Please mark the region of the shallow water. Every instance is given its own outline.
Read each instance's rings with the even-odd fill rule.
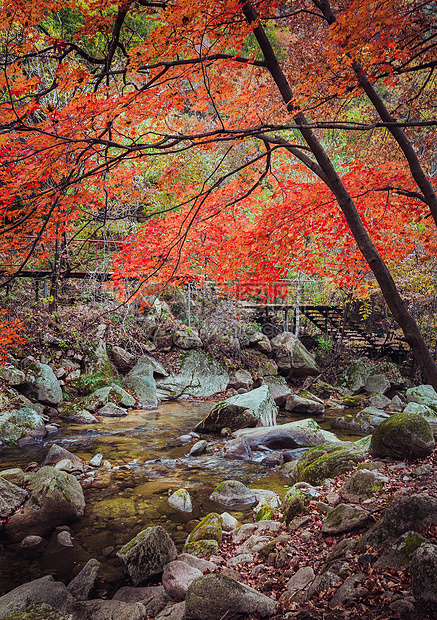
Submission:
[[[191,444],[181,444],[177,437],[190,431],[211,409],[212,403],[192,402],[162,404],[157,411],[134,411],[124,418],[100,418],[99,425],[82,426],[64,423],[58,433],[47,437],[40,445],[21,448],[5,448],[0,453],[0,468],[17,467],[26,468],[32,461],[42,463],[51,443],[56,443],[88,461],[98,452],[111,463],[111,470],[97,470],[95,476],[87,478],[83,485],[87,505],[84,518],[71,525],[74,547],[63,547],[58,544],[55,533],[43,553],[26,555],[20,552],[18,545],[4,545],[0,554],[0,593],[4,593],[19,584],[51,573],[58,579],[69,581],[92,556],[101,562],[101,593],[110,594],[126,580],[115,552],[141,530],[151,525],[162,525],[180,549],[192,527],[190,521],[220,508],[208,499],[215,486],[224,479],[238,479],[252,488],[272,489],[282,497],[291,481],[279,473],[256,464],[223,458],[223,438],[207,435],[208,451],[199,457],[188,457]],[[189,490],[193,503],[193,513],[186,515],[170,508],[167,499],[170,493],[182,487]],[[320,425],[329,430],[331,421],[343,412],[333,409]],[[278,417],[279,424],[305,417]],[[359,437],[342,432],[339,438],[353,440]],[[250,520],[250,511],[245,515],[233,513],[239,519]]]

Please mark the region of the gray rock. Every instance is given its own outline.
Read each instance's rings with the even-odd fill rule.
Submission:
[[[10,516],[7,522],[3,524],[3,532],[13,541],[19,541],[30,534],[43,536],[58,525],[62,525],[83,517],[85,506],[85,501],[82,489],[75,477],[65,472],[59,471],[49,466],[45,466],[33,474],[28,476],[28,489],[31,496],[25,502],[22,508]]]
[[[263,447],[273,449],[271,450],[297,448],[304,446],[318,445],[327,442],[337,442],[341,443],[333,433],[323,430],[312,418],[307,419],[271,427],[262,427],[250,429],[243,429],[235,431],[234,436],[237,438],[243,438],[251,450],[256,450]]]
[[[127,411],[123,408],[109,401],[107,404],[98,410],[98,415],[105,417],[123,417],[127,415]]]
[[[177,555],[177,551],[173,542],[164,529],[160,526],[154,526],[141,531],[137,536],[128,543],[122,547],[116,555],[122,562],[134,584],[137,585],[150,577],[163,571],[166,564],[176,559]]]
[[[158,586],[144,586],[140,587],[124,586],[118,589],[112,598],[112,600],[116,600],[128,603],[134,603],[149,600],[149,599],[166,593],[162,585]]]
[[[351,395],[365,387],[370,371],[367,362],[359,358],[358,360],[354,361],[339,378],[336,383],[336,387],[341,388],[343,395]]]
[[[370,396],[368,400],[369,406],[374,407],[380,410],[384,410],[385,408],[389,408],[391,411],[390,407],[392,403],[392,402],[389,398],[382,394],[377,393]]]
[[[277,406],[282,407],[284,406],[286,397],[293,393],[287,382],[285,377],[279,376],[264,376],[263,379],[264,384],[268,385],[272,396]]]
[[[410,567],[411,584],[413,593],[417,599],[426,603],[437,604],[437,546],[432,544],[423,544],[414,552]]]
[[[25,474],[23,470],[19,468],[12,468],[0,471],[0,476],[9,482],[20,487],[24,485],[25,479]]]
[[[0,367],[0,379],[1,379],[10,386],[22,385],[26,380],[25,374],[20,370],[16,368],[11,364],[7,364]]]
[[[64,460],[68,460],[74,465],[77,470],[83,471],[83,465],[82,461],[79,457],[65,449],[61,447],[56,444],[52,444],[44,460],[43,465],[54,465],[59,462]]]
[[[203,453],[207,450],[208,443],[204,440],[199,440],[201,441],[196,442],[191,448],[189,452],[189,456],[198,456]]]
[[[407,389],[406,394],[407,403],[414,402],[420,404],[425,405],[429,407],[435,411],[437,411],[437,393],[431,385],[419,385],[419,386]]]
[[[180,365],[180,372],[157,381],[157,392],[159,400],[172,400],[181,397],[187,397],[191,396],[200,397],[208,397],[225,390],[229,382],[229,377],[224,367],[201,351],[191,351],[181,356]]]
[[[266,335],[261,332],[256,332],[248,336],[248,341],[251,346],[256,349],[262,353],[267,354],[271,353],[272,349],[269,339]]]
[[[71,581],[67,587],[70,594],[77,600],[88,600],[95,587],[95,585],[98,575],[100,567],[100,563],[95,559],[90,559],[76,577]]]
[[[125,603],[120,601],[112,600],[93,599],[88,601],[78,601],[72,604],[69,610],[72,614],[74,620],[144,620],[147,616],[147,612],[145,607],[141,602],[135,603]]]
[[[247,506],[254,505],[257,501],[256,497],[253,491],[252,491],[241,482],[234,480],[225,480],[217,486],[212,494],[211,493],[210,499],[228,508],[238,506]]]
[[[178,603],[169,605],[156,616],[154,620],[184,620],[185,608],[185,602]]]
[[[357,586],[365,578],[364,574],[359,573],[349,576],[336,592],[329,602],[329,607],[332,609],[340,605],[344,607],[348,602],[367,596],[369,592],[366,588]]]
[[[62,613],[66,612],[69,599],[69,594],[67,588],[63,583],[56,581],[49,575],[21,585],[1,597],[0,598],[0,617],[5,619],[10,617],[36,605],[42,603],[60,611]]]
[[[336,419],[332,425],[333,428],[341,428],[359,432],[359,433],[370,434],[386,419],[390,417],[388,413],[373,406],[369,406],[362,410],[354,416],[349,414]]]
[[[22,505],[28,496],[27,491],[13,484],[2,477],[0,477],[0,518],[4,519],[8,517]]]
[[[60,412],[60,417],[72,423],[81,424],[94,424],[98,423],[98,419],[85,409],[78,403],[69,403],[68,405],[61,407]]]
[[[192,513],[193,509],[191,498],[189,492],[185,489],[179,489],[169,496],[168,501],[169,505],[173,508],[182,512],[187,513]]]
[[[135,356],[121,347],[117,346],[112,346],[110,353],[111,358],[118,370],[122,372],[128,372],[134,365],[136,360]]]
[[[200,570],[180,560],[176,560],[166,564],[162,577],[162,582],[166,592],[171,598],[178,602],[185,600],[186,594],[189,586],[195,579],[202,576],[203,574]]]
[[[7,444],[12,444],[16,443],[21,439],[25,437],[40,438],[44,437],[47,433],[44,422],[38,413],[34,410],[32,405],[32,408],[28,407],[23,407],[19,409],[8,412],[0,416],[0,440]]]
[[[314,358],[299,340],[295,343],[296,337],[291,332],[283,332],[270,341],[273,348],[273,356],[281,372],[294,376],[316,376],[320,374],[320,370]],[[294,352],[293,361],[290,357],[294,347]]]
[[[314,399],[307,397],[306,398],[295,394],[291,394],[286,397],[285,402],[285,409],[290,412],[310,415],[314,415],[318,416],[324,414],[325,410],[324,404],[314,397]]]
[[[292,597],[299,592],[306,589],[313,581],[315,579],[315,575],[314,570],[310,567],[302,567],[290,578],[286,585],[287,594]]]
[[[94,455],[89,462],[89,465],[92,467],[100,467],[101,463],[102,463],[103,455],[99,453],[95,455]]]
[[[196,431],[201,432],[220,432],[222,428],[230,428],[234,430],[241,428],[258,426],[274,426],[276,423],[277,407],[271,395],[267,384],[262,386],[247,393],[237,395],[215,405],[207,417],[196,426]]]
[[[426,494],[414,494],[407,496],[401,495],[395,497],[383,514],[379,521],[373,525],[367,533],[360,539],[359,543],[360,547],[370,546],[379,547],[384,544],[393,542],[408,530],[419,531],[431,525],[437,525],[437,499]]]
[[[27,369],[28,373],[26,379],[27,392],[33,395],[36,399],[42,403],[55,406],[61,403],[63,399],[62,389],[52,369],[48,365],[37,362],[33,362]]]
[[[137,363],[128,374],[123,381],[123,385],[133,392],[136,396],[141,407],[145,409],[157,409],[158,401],[156,390],[156,377],[164,377],[168,376],[161,364],[149,356],[144,355],[140,357]]]
[[[364,390],[368,393],[384,394],[391,388],[391,384],[388,378],[383,374],[371,374],[367,379],[366,384],[365,382]]]
[[[197,332],[193,329],[186,327],[188,328],[178,330],[174,332],[172,336],[173,344],[177,347],[188,350],[197,348],[202,347],[202,342]]]
[[[112,385],[98,389],[85,399],[84,405],[87,410],[94,412],[108,403],[112,403],[126,408],[130,408],[134,407],[136,402],[134,397],[121,387],[115,384],[110,384]]]
[[[358,505],[348,504],[339,504],[329,512],[322,524],[322,532],[326,534],[338,534],[348,532],[362,527],[367,525],[371,517],[370,513]]]
[[[69,473],[74,475],[83,473],[83,465],[78,466],[73,463],[68,459],[63,459],[55,464],[55,469]]]
[[[226,577],[222,575],[212,574],[201,577],[193,582],[188,589],[186,597],[185,620],[220,620],[227,615],[233,614],[240,615],[258,614],[262,618],[272,616],[276,611],[276,603],[269,598],[253,589]]]
[[[187,553],[182,553],[178,555],[177,560],[184,562],[195,568],[199,570],[203,573],[213,571],[217,569],[217,565],[213,562],[202,559]]]
[[[409,565],[415,551],[423,544],[428,542],[425,538],[416,532],[410,531],[405,533],[390,546],[378,559],[373,566],[379,569],[385,569],[389,567],[394,567],[397,571]]]
[[[248,390],[252,387],[253,382],[253,378],[250,372],[243,369],[239,369],[230,375],[229,382],[227,388],[232,388],[237,390],[241,388]]]
[[[369,451],[373,457],[383,458],[388,457],[402,459],[409,459],[413,460],[427,456],[433,452],[435,446],[435,442],[432,430],[429,424],[421,415],[404,413],[395,414],[388,419],[383,421],[374,432],[372,436]]]
[[[426,419],[431,422],[437,422],[437,412],[430,407],[426,405],[413,402],[409,402],[402,411],[405,413],[411,413],[421,415]]]
[[[375,493],[382,490],[384,485],[377,473],[365,469],[361,469],[354,472],[345,482],[339,490],[342,497],[352,503],[358,503],[366,499],[373,497]]]

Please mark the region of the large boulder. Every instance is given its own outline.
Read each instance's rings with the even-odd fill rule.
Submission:
[[[51,616],[50,608],[57,609],[62,613],[66,612],[70,597],[66,586],[61,582],[55,581],[50,574],[17,587],[0,598],[0,618],[15,618],[18,614],[41,604],[51,606],[44,611],[42,608],[42,614],[34,617],[43,618],[51,618],[57,616]]]
[[[372,436],[369,450],[373,457],[382,458],[388,457],[402,459],[416,459],[425,457],[429,455],[434,451],[435,443],[432,430],[429,424],[422,416],[403,412],[396,414],[385,420],[377,427]]]
[[[420,385],[415,387],[407,389],[406,393],[407,403],[413,402],[418,404],[425,405],[436,411],[437,411],[437,393],[431,385]]]
[[[219,432],[224,428],[229,428],[235,430],[248,427],[263,426],[274,426],[276,423],[277,407],[274,401],[267,385],[262,386],[244,394],[239,394],[224,401],[216,404],[206,418],[197,425],[195,430],[199,432]]]
[[[332,478],[345,473],[353,469],[356,465],[364,460],[366,456],[366,450],[358,445],[358,447],[352,442],[338,442],[336,443],[325,443],[310,449],[298,459],[292,472],[292,476],[295,481],[303,481],[315,485],[322,484],[325,479]]]
[[[128,543],[118,551],[117,556],[122,562],[134,585],[137,585],[154,575],[161,573],[166,565],[177,558],[177,551],[173,542],[164,529],[160,526],[152,526],[142,531]]]
[[[276,603],[271,599],[257,591],[234,580],[219,574],[212,574],[203,576],[193,581],[187,590],[184,620],[219,620],[231,616],[244,617],[254,614],[261,618],[272,616],[276,611]]]
[[[201,351],[194,350],[181,354],[180,361],[180,371],[163,378],[157,379],[157,395],[160,400],[173,400],[180,397],[208,397],[226,390],[229,380],[229,376],[224,367],[219,363]]]
[[[244,439],[249,448],[253,450],[268,448],[275,450],[280,449],[291,449],[306,446],[312,446],[321,444],[325,442],[340,442],[333,433],[323,430],[312,418],[288,423],[271,427],[261,427],[250,429],[241,429],[232,434],[238,439]],[[224,447],[227,448],[229,441]]]
[[[28,535],[38,535],[43,536],[59,525],[63,525],[76,520],[83,516],[85,508],[85,501],[82,489],[79,483],[73,475],[67,473],[48,466],[43,466],[40,470],[28,476],[28,489],[30,496],[19,510],[13,513],[3,525],[3,532],[13,541],[19,541]]]
[[[156,409],[158,405],[158,400],[156,386],[156,377],[164,377],[168,376],[161,364],[149,356],[143,355],[124,379],[122,384],[133,392],[138,400],[140,407],[147,409]]]
[[[408,496],[404,495],[395,496],[392,501],[381,517],[359,541],[359,546],[364,547],[368,546],[379,547],[385,544],[393,542],[403,534],[408,531],[420,531],[431,525],[437,525],[437,499],[426,494],[413,494]]]
[[[27,370],[26,382],[25,392],[35,397],[40,402],[52,406],[57,406],[62,402],[63,396],[61,387],[51,367],[46,364],[38,362],[32,362]]]
[[[19,409],[7,412],[0,416],[0,441],[6,444],[15,444],[22,438],[29,436],[38,439],[44,437],[47,433],[44,422],[40,416],[33,408],[27,407],[23,407]]]
[[[409,402],[402,411],[405,413],[411,413],[423,416],[430,424],[437,424],[437,412],[430,407],[426,405],[413,402]]]
[[[314,357],[310,354],[301,342],[290,332],[283,332],[275,337],[271,342],[273,349],[274,358],[282,374],[299,377],[308,375],[312,376],[316,376],[320,374],[320,369],[317,364]]]

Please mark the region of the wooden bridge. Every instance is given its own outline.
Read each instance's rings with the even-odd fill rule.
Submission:
[[[368,333],[363,325],[349,317],[344,307],[340,306],[320,304],[315,305],[307,304],[301,304],[298,311],[304,316],[323,334],[333,342],[341,340],[357,343],[355,344],[360,347],[371,351],[379,355],[403,356],[410,350],[408,344],[404,341],[395,337],[389,331],[385,334]],[[295,331],[295,320],[294,315],[289,325],[289,312],[295,310],[295,305],[283,303],[267,303],[263,304],[250,302],[240,302],[243,307],[256,311],[264,325],[263,331],[275,329],[277,334],[283,331]],[[282,327],[273,325],[269,321],[269,310],[276,311],[283,310],[285,319]],[[270,333],[265,335],[274,335]]]

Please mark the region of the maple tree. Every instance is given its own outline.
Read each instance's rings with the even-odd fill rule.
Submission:
[[[3,224],[0,246],[7,281],[31,265],[37,267],[51,262],[54,280],[71,269],[71,241],[76,234],[129,203],[138,205],[146,222],[136,229],[114,258],[114,285],[123,292],[128,277],[139,284],[212,276],[216,281],[255,280],[273,282],[290,268],[330,275],[341,285],[364,285],[371,270],[388,304],[429,381],[437,388],[437,369],[420,332],[397,288],[388,267],[404,260],[418,243],[432,251],[437,220],[437,200],[431,177],[435,165],[433,116],[436,12],[433,2],[370,0],[297,0],[293,2],[221,0],[208,7],[197,0],[131,1],[92,0],[78,4],[69,0],[15,1],[4,6],[0,20],[2,50],[0,85],[0,213]]]

